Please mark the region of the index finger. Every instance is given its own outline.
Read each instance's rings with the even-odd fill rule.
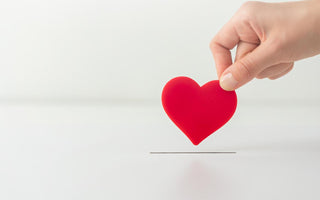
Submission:
[[[232,63],[232,58],[230,50],[234,48],[239,42],[240,38],[232,23],[229,21],[228,23],[224,25],[221,29],[214,37],[211,41],[210,44],[210,48],[213,55],[217,71],[217,72],[219,79],[221,75],[225,69],[229,67]]]

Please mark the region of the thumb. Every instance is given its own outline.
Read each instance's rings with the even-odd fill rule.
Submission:
[[[276,60],[272,50],[271,51],[270,46],[265,43],[261,44],[251,52],[246,55],[242,58],[238,60],[226,69],[221,76],[220,81],[220,85],[224,90],[231,91],[236,89],[250,81],[260,72],[264,69],[274,64]]]

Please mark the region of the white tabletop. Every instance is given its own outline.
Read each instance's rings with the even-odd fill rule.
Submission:
[[[168,200],[186,200],[205,199],[234,200],[319,199],[320,169],[320,106],[314,105],[276,104],[254,105],[239,105],[235,115],[228,124],[209,137],[198,146],[194,146],[167,117],[159,104],[114,104],[98,103],[93,104],[73,103],[37,103],[4,103],[0,104],[0,199],[9,200],[31,199],[36,200],[66,199],[89,200],[111,199]],[[171,152],[195,152],[211,151],[237,152],[233,154],[149,154],[160,151]]]

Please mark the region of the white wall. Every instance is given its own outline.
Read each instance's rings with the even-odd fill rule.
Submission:
[[[99,0],[32,0],[28,1],[18,0],[0,1],[0,99],[12,99],[17,98],[26,99],[74,99],[78,98],[93,99],[152,99],[159,101],[161,90],[167,80],[175,76],[184,75],[192,77],[201,84],[216,78],[215,70],[212,57],[208,45],[210,40],[219,29],[233,14],[244,1],[234,0],[217,1],[213,0]],[[319,56],[296,63],[295,69],[287,76],[277,81],[257,80],[238,90],[238,96],[244,100],[266,99],[273,100],[281,99],[293,101],[307,99],[311,101],[316,101],[320,98],[319,85],[320,61]]]

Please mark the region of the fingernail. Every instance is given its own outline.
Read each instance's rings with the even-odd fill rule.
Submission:
[[[227,73],[227,74],[223,76],[220,80],[220,85],[222,89],[229,91],[231,91],[235,89],[238,83],[238,82],[233,76],[231,73]]]

